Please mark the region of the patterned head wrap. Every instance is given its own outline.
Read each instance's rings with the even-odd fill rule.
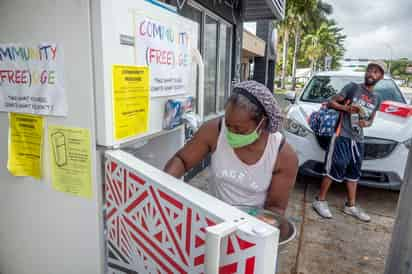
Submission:
[[[280,130],[284,119],[279,106],[274,96],[266,86],[258,82],[254,81],[244,81],[234,85],[233,92],[238,92],[244,95],[253,103],[257,104],[258,107],[263,107],[265,114],[268,118],[267,129],[270,133],[274,133]]]

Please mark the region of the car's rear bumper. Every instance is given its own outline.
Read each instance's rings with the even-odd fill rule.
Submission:
[[[366,170],[362,170],[362,176],[359,182],[360,185],[377,188],[395,190],[399,190],[402,184],[402,180],[399,175],[394,172],[386,171]],[[301,175],[321,178],[324,174],[323,163],[317,161],[309,160],[300,166],[300,170],[299,171]]]

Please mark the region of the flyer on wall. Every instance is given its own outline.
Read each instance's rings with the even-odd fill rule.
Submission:
[[[57,116],[67,116],[67,104],[63,81],[63,52],[61,47],[54,43],[41,43],[37,44],[0,44],[0,111],[5,112],[10,112]]]

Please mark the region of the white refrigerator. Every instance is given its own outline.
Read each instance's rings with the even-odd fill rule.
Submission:
[[[196,50],[198,25],[178,15],[172,7],[154,1],[134,0],[53,0],[26,1],[22,0],[2,0],[0,4],[0,23],[3,27],[0,37],[0,43],[28,43],[50,41],[59,44],[64,52],[64,86],[69,111],[67,117],[45,117],[45,132],[50,125],[84,128],[90,131],[92,199],[87,199],[52,190],[49,166],[51,159],[48,140],[44,140],[43,178],[39,180],[11,176],[7,171],[8,113],[0,113],[0,150],[1,156],[0,179],[0,273],[12,274],[81,273],[246,273],[266,274],[274,273],[277,256],[278,230],[162,172],[161,169],[169,158],[184,144],[184,128],[180,126],[172,130],[162,130],[166,100],[194,96],[198,103],[197,113],[203,117],[203,65],[200,55]],[[116,114],[116,88],[114,66],[129,68],[148,65],[150,86],[145,129],[127,132],[120,138],[116,131],[122,128]],[[183,69],[178,67],[168,72],[160,67],[173,63],[184,65]],[[164,43],[172,43],[175,50],[186,54],[174,56]],[[164,40],[147,44],[139,35]],[[127,119],[120,122],[125,126]]]

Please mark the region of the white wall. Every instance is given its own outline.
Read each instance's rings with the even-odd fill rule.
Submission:
[[[83,274],[103,273],[103,268],[100,223],[100,189],[97,182],[95,153],[92,153],[93,199],[89,200],[54,191],[51,187],[48,159],[48,150],[44,149],[44,167],[45,179],[39,182],[29,178],[18,178],[10,176],[6,168],[7,154],[7,135],[8,121],[7,114],[0,112],[0,273],[5,274],[61,274],[70,273]],[[56,42],[63,47],[64,55],[65,88],[68,99],[69,113],[68,118],[46,118],[46,124],[64,125],[76,127],[89,128],[92,134],[91,151],[95,148],[93,89],[90,26],[90,12],[89,1],[83,0],[0,0],[0,43],[23,42]],[[47,138],[44,147],[48,147]]]

